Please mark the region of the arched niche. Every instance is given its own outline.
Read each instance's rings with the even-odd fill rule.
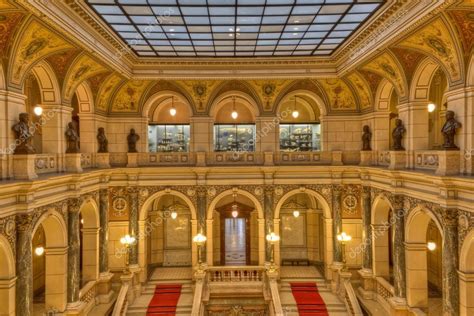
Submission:
[[[61,214],[54,210],[49,210],[39,218],[32,232],[32,237],[41,228],[44,232],[44,238],[45,242],[44,246],[45,266],[45,306],[56,310],[62,312],[66,309],[67,297],[67,250],[68,246],[67,233],[67,226]],[[18,260],[22,260],[21,254],[18,254]],[[33,248],[33,256],[35,253]]]
[[[406,292],[408,307],[417,308],[428,309],[429,305],[428,286],[428,268],[428,250],[427,245],[430,226],[436,227],[440,235],[441,244],[436,247],[441,248],[444,239],[442,227],[435,215],[428,209],[421,207],[417,207],[410,212],[405,222],[405,247],[406,269]]]
[[[394,219],[392,213],[393,208],[390,202],[385,195],[379,195],[374,200],[372,204],[371,215],[372,241],[371,239],[373,270],[373,275],[383,277],[390,282],[391,278],[391,260],[393,245],[392,227],[394,223]]]
[[[172,92],[164,93],[160,93],[160,97],[149,107],[148,114],[149,123],[154,124],[189,124],[192,114],[192,110],[189,104],[186,99],[182,96],[176,93]],[[170,110],[173,106],[176,110],[176,115],[174,116],[170,115]]]
[[[225,124],[254,123],[256,118],[260,115],[256,102],[248,95],[239,91],[230,91],[217,97],[212,106],[211,105],[210,116],[214,119],[214,123]],[[231,114],[234,109],[238,114],[237,120],[232,118]],[[235,108],[234,105],[234,100],[235,102]]]
[[[333,261],[333,243],[332,220],[331,210],[329,205],[325,198],[318,192],[308,189],[296,189],[288,192],[279,199],[275,207],[274,220],[274,229],[275,233],[283,236],[282,231],[285,219],[290,223],[292,214],[285,210],[285,206],[291,205],[295,201],[295,197],[304,197],[309,207],[306,216],[310,219],[309,223],[313,226],[311,230],[306,229],[309,233],[306,237],[306,241],[312,240],[312,256],[310,261],[316,261],[324,264],[325,277],[329,279],[331,276],[330,267]],[[275,261],[279,263],[284,259],[281,255],[280,245],[284,242],[282,240],[275,249]],[[315,251],[316,248],[319,252],[319,258]],[[314,235],[316,230],[319,236]],[[315,240],[318,241],[316,245]]]
[[[41,93],[41,104],[47,104],[60,105],[61,101],[60,86],[57,78],[55,73],[50,64],[45,61],[41,61],[33,67],[31,71],[37,79]]]
[[[2,312],[4,315],[13,316],[15,315],[15,300],[16,282],[15,261],[14,254],[10,245],[7,239],[2,235],[0,235],[0,302],[2,302]]]
[[[89,199],[80,207],[81,243],[81,267],[82,275],[81,282],[83,287],[88,282],[97,280],[99,277],[99,239],[100,223],[99,208],[94,199]]]
[[[248,209],[250,213],[248,217],[249,233],[247,237],[251,241],[250,252],[250,258],[254,265],[263,265],[265,261],[265,241],[264,218],[263,209],[258,199],[252,194],[247,191],[236,188],[225,191],[214,197],[209,206],[207,212],[207,224],[206,231],[207,237],[206,252],[208,265],[214,265],[214,263],[222,264],[221,255],[221,251],[223,248],[222,238],[224,233],[222,228],[225,223],[221,214],[227,206],[234,204],[234,201],[243,208]]]

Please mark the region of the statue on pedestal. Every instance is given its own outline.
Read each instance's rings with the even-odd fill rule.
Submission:
[[[405,135],[406,130],[401,119],[396,119],[395,124],[396,125],[392,133],[393,143],[393,150],[398,151],[402,151],[406,149],[402,146],[402,140],[404,133]]]
[[[98,129],[98,133],[97,138],[99,146],[98,153],[108,153],[108,142],[107,138],[105,134],[105,131],[103,127],[101,127]]]
[[[137,135],[134,128],[130,129],[130,133],[127,138],[128,146],[128,152],[131,153],[136,153],[138,152],[136,148],[136,143],[139,141],[140,137],[138,134]]]
[[[363,128],[362,142],[363,142],[362,150],[365,151],[371,151],[371,145],[372,131],[371,133],[370,128],[368,125],[364,125]]]
[[[444,125],[441,130],[442,133],[444,137],[444,141],[443,148],[447,150],[455,150],[459,149],[455,144],[454,139],[456,132],[457,129],[462,127],[461,123],[460,123],[454,118],[455,114],[453,111],[448,110],[446,113],[446,121]]]
[[[21,154],[26,155],[31,154],[35,154],[36,152],[31,143],[32,139],[34,135],[34,130],[30,133],[29,118],[28,113],[19,113],[19,122],[13,125],[12,130],[15,134],[15,145],[14,154]]]
[[[67,145],[66,153],[79,153],[79,137],[78,133],[75,128],[73,122],[68,122],[68,127],[65,134],[66,135]]]

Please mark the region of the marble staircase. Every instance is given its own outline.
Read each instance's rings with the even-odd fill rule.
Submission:
[[[344,303],[334,294],[330,290],[326,281],[319,272],[315,268],[310,266],[311,267],[281,267],[280,296],[282,306],[285,316],[298,316],[298,309],[291,290],[290,283],[293,282],[314,282],[317,284],[319,292],[325,303],[330,316],[348,316],[349,314]]]

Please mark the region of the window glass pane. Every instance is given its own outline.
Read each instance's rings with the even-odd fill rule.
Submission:
[[[188,152],[189,148],[190,136],[190,125],[149,125],[148,134],[149,148],[149,152]]]
[[[255,125],[244,124],[239,124],[235,125],[214,125],[214,147],[215,151],[231,151],[250,152],[254,152],[255,148]]]
[[[280,124],[280,150],[285,151],[313,151],[320,150],[320,124],[306,124]]]

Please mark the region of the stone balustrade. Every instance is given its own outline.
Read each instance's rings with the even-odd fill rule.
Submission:
[[[35,172],[38,174],[57,173],[62,171],[61,168],[60,163],[61,155],[57,154],[37,154],[34,160],[35,168]]]
[[[265,274],[265,268],[258,266],[241,266],[243,267],[235,266],[226,266],[222,267],[208,267],[209,278],[209,282],[263,282]]]

